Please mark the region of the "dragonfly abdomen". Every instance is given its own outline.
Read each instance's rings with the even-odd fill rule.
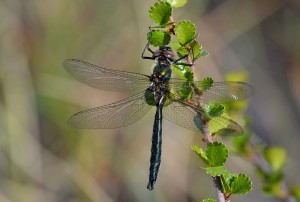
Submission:
[[[161,160],[161,155],[162,135],[162,107],[160,106],[158,106],[156,110],[155,118],[154,122],[152,140],[151,154],[150,163],[150,167],[149,182],[147,188],[150,190],[152,190],[156,181],[158,174],[159,169]]]

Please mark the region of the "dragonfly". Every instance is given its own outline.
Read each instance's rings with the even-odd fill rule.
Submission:
[[[79,112],[75,114],[69,119],[68,124],[74,128],[89,129],[113,129],[127,126],[141,119],[151,109],[155,106],[156,110],[153,124],[151,154],[150,163],[148,189],[152,190],[157,179],[161,161],[162,133],[162,122],[163,118],[184,128],[198,132],[202,132],[207,123],[209,124],[209,129],[216,132],[225,133],[233,135],[241,135],[243,131],[242,127],[237,123],[224,115],[216,117],[210,117],[201,106],[195,104],[195,99],[200,98],[202,104],[211,103],[225,103],[237,100],[245,99],[251,96],[254,90],[249,84],[242,82],[216,82],[211,85],[204,91],[200,91],[206,84],[201,81],[188,82],[184,79],[174,78],[170,77],[172,73],[171,66],[175,64],[191,66],[191,64],[186,64],[181,62],[187,55],[177,58],[169,46],[161,46],[158,50],[154,51],[150,49],[148,44],[145,48],[142,54],[143,59],[156,60],[151,75],[147,75],[138,73],[109,69],[76,59],[68,59],[64,61],[63,66],[74,78],[90,86],[101,90],[118,92],[127,91],[138,91],[138,93],[119,101],[106,105],[88,109]],[[189,98],[183,98],[178,92],[184,90],[190,91],[192,89],[195,93]],[[152,56],[145,56],[145,50],[146,48],[151,52]]]

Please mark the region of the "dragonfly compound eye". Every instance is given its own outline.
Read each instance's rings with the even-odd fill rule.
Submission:
[[[153,57],[154,58],[160,57],[160,55],[164,52],[161,50],[156,50],[155,52],[154,50]]]
[[[175,56],[173,52],[170,50],[169,51],[165,50],[164,52],[163,50],[163,54],[165,57],[173,62],[175,60]]]

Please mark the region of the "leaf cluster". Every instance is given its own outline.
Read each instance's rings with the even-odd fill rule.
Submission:
[[[199,58],[207,56],[207,52],[203,50],[202,45],[196,40],[198,36],[195,24],[188,20],[183,20],[175,23],[172,18],[173,8],[183,6],[188,0],[165,0],[157,2],[150,8],[149,13],[150,18],[156,25],[149,27],[150,31],[147,35],[148,42],[153,46],[171,46],[173,50],[175,50],[179,58],[181,57],[187,59],[183,56],[188,56],[192,61],[179,61],[180,64],[174,64],[172,70],[180,77],[185,79],[186,81],[179,89],[171,89],[183,99],[189,100],[193,97],[194,87],[198,88],[200,94],[211,88],[214,82],[212,78],[205,78],[199,87],[193,84],[194,75],[189,66],[185,65],[180,65],[185,63],[194,62]],[[192,149],[198,156],[205,165],[202,169],[211,176],[220,178],[224,195],[229,196],[232,194],[245,194],[251,190],[252,183],[249,177],[244,174],[238,174],[230,173],[224,164],[228,157],[228,149],[222,142],[212,142],[207,144],[206,150],[196,146],[192,146]],[[202,107],[204,119],[206,116],[210,127],[210,120],[221,118],[220,116],[226,116],[224,105],[212,103],[208,103]],[[248,138],[236,140],[236,146],[241,150],[243,149],[243,145],[247,144]],[[210,131],[216,134],[219,131],[223,129],[216,126],[211,126],[210,130],[213,129],[217,131]],[[217,200],[211,199],[205,199],[204,202],[214,202]]]
[[[197,146],[192,146],[192,149],[204,163],[205,167],[201,168],[207,171],[205,172],[213,177],[220,177],[222,183],[222,187],[223,193],[227,195],[236,194],[244,194],[248,193],[251,189],[252,183],[249,177],[244,174],[238,174],[230,173],[224,164],[228,157],[228,150],[226,146],[222,143],[218,142],[214,142],[212,143],[208,143],[205,151],[201,148]]]
[[[150,31],[148,34],[148,40],[152,46],[164,46],[170,44],[173,49],[176,50],[179,56],[183,56],[191,52],[191,57],[195,60],[201,57],[207,56],[209,54],[202,50],[202,46],[195,40],[197,37],[195,25],[191,22],[186,20],[178,22],[178,23],[173,22],[169,22],[171,15],[172,17],[173,7],[179,7],[184,5],[188,1],[184,0],[168,0],[162,1],[156,3],[151,7],[149,12],[149,16],[153,22],[158,25],[150,27]],[[171,41],[171,35],[175,36],[177,40]]]

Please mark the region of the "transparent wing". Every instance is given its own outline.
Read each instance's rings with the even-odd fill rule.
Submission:
[[[229,82],[215,82],[208,90],[204,91],[202,97],[202,101],[205,103],[211,102],[216,103],[225,103],[238,100],[245,99],[253,95],[254,94],[254,90],[249,84],[242,82],[231,82],[227,81]],[[201,84],[196,82],[196,86],[197,84],[199,88]]]
[[[68,124],[73,127],[77,128],[88,129],[111,129],[115,128],[124,127],[133,123],[142,118],[152,107],[146,103],[145,91],[142,92],[127,98],[114,103],[94,108],[89,109],[79,112],[75,114],[69,119]]]
[[[170,104],[163,108],[163,117],[171,122],[175,123],[177,125],[190,130],[203,133],[204,124],[199,115],[206,117],[204,118],[210,121],[208,123],[210,131],[211,132],[218,135],[242,135],[244,131],[240,125],[234,121],[223,115],[216,117],[208,117],[204,112],[199,109],[196,109],[189,104],[184,101],[179,99],[177,95],[171,94],[167,96],[174,101]]]
[[[209,88],[205,91],[204,91],[201,97],[203,103],[207,103],[209,102],[223,104],[221,103],[225,103],[238,100],[245,99],[253,95],[254,94],[254,90],[251,85],[248,84],[243,82],[228,81],[226,82],[214,82],[212,86],[208,87]],[[170,88],[173,88],[176,92],[190,89],[187,89],[192,87],[189,85],[183,85],[187,83],[186,82],[186,81],[179,79],[171,79],[169,84]],[[197,81],[199,82],[193,82],[197,88],[201,89],[205,86],[202,81]]]
[[[192,108],[185,106],[182,105],[176,102],[172,102],[171,104],[165,107],[163,107],[163,118],[164,118],[173,123],[181,127],[191,130],[199,132],[200,130],[197,126],[194,121],[197,114]]]
[[[121,91],[140,90],[144,90],[149,87],[150,81],[148,76],[141,74],[122,71],[108,69],[95,65],[80,60],[74,59],[69,59],[64,61],[63,65],[66,70],[75,78],[80,81],[95,88],[102,89],[100,90],[114,91],[118,92]]]

